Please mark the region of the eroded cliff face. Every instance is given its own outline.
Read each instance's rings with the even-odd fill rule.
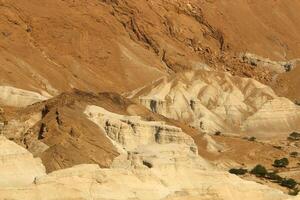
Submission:
[[[196,153],[197,152],[197,148],[192,138],[190,137],[179,128],[174,126],[167,125],[165,122],[153,121],[146,121],[142,120],[140,116],[127,116],[115,114],[108,111],[100,107],[94,106],[88,106],[85,111],[85,114],[87,114],[89,119],[100,126],[105,131],[109,138],[121,145],[128,151],[132,151],[138,147],[143,145],[156,144],[180,143],[190,146],[190,149]]]
[[[42,169],[39,164],[37,166],[35,159],[24,159],[25,155],[31,155],[26,150],[7,140],[1,137],[1,148],[6,147],[7,153],[10,154],[18,149],[23,152],[22,157],[10,157],[12,162],[25,164],[37,167],[31,168],[31,173],[21,173],[22,175],[33,176],[20,185],[11,180],[6,178],[8,174],[0,174],[2,181],[4,177],[8,181],[10,188],[6,188],[1,185],[0,190],[1,198],[18,199],[84,199],[144,199],[164,199],[168,200],[183,199],[206,199],[210,200],[223,199],[257,199],[266,200],[270,199],[283,200],[289,198],[281,192],[253,182],[245,181],[237,177],[226,172],[218,171],[211,167],[212,166],[190,150],[189,146],[182,144],[160,144],[144,145],[125,155],[118,157],[115,161],[111,169],[101,169],[95,165],[80,165],[69,169],[61,170],[45,175],[38,170],[32,171],[34,169]],[[15,173],[19,169],[20,165],[11,165],[9,170]],[[2,168],[5,163],[1,163],[0,167]]]
[[[75,91],[70,93],[65,93],[49,100],[32,105],[25,108],[19,108],[6,113],[1,129],[1,133],[7,137],[23,146],[36,156],[41,158],[48,172],[69,167],[80,164],[89,164],[94,163],[98,164],[102,167],[107,167],[111,166],[113,159],[124,152],[131,151],[142,145],[175,143],[188,145],[193,152],[197,154],[197,147],[192,138],[184,131],[188,131],[191,135],[197,132],[181,123],[169,121],[165,118],[149,111],[141,105],[136,104],[125,98],[117,94],[111,93],[93,94],[79,91]]]
[[[0,199],[46,199],[173,200],[241,200],[276,200],[299,199],[288,196],[288,189],[249,174],[242,179],[227,172],[232,167],[252,169],[256,164],[263,164],[270,171],[277,171],[272,164],[275,159],[289,157],[289,167],[279,170],[279,174],[299,181],[299,156],[293,156],[298,153],[299,141],[286,140],[289,133],[296,131],[300,132],[299,82],[300,32],[299,2],[295,0],[283,1],[268,0],[260,1],[238,0],[230,2],[226,0],[139,0],[53,0],[49,1],[31,0],[24,1],[12,0],[0,0]]]
[[[294,130],[299,130],[300,111],[299,107],[289,100],[285,98],[277,96],[271,88],[254,80],[233,76],[227,73],[212,71],[200,70],[198,71],[191,71],[160,79],[148,86],[138,89],[127,95],[131,98],[135,99],[148,108],[148,109],[170,118],[186,122],[200,130],[210,133],[214,133],[219,131],[223,132],[239,134],[245,133],[254,135],[260,137],[273,137],[282,135],[286,138],[286,134]]]

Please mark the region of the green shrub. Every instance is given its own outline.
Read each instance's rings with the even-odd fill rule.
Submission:
[[[267,173],[265,176],[265,178],[272,180],[272,181],[278,183],[282,183],[280,182],[284,179],[283,178],[274,172],[269,172],[271,173]]]
[[[290,179],[284,179],[282,180],[280,185],[288,188],[293,189],[297,186],[297,182],[293,179],[289,178]]]
[[[238,168],[233,168],[229,170],[229,173],[237,175],[243,175],[247,173],[249,171],[246,169],[241,169],[243,168],[236,169]]]
[[[258,177],[265,177],[265,176],[268,172],[266,168],[263,166],[259,164],[255,166],[250,172],[252,174],[256,175]]]
[[[273,166],[279,168],[286,167],[289,163],[288,159],[286,158],[281,158],[283,159],[276,160],[274,161]]]

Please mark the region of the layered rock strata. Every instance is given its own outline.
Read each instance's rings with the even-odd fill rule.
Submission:
[[[288,99],[282,97],[278,97],[271,88],[252,79],[233,76],[227,73],[211,71],[200,70],[196,71],[180,73],[170,77],[166,77],[158,80],[152,84],[134,91],[130,94],[127,94],[129,98],[135,99],[152,111],[163,115],[169,118],[183,121],[202,131],[210,133],[214,133],[219,131],[236,134],[242,132],[250,134],[260,132],[263,136],[271,132],[276,133],[288,133],[292,131],[300,129],[300,108]]]

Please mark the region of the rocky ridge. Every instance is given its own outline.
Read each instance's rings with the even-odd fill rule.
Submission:
[[[162,78],[146,86],[136,90],[126,95],[130,98],[134,99],[144,105],[150,110],[170,118],[183,121],[202,131],[210,133],[214,133],[218,131],[237,134],[254,134],[258,137],[271,137],[282,134],[284,136],[294,130],[299,130],[300,111],[299,107],[289,100],[285,98],[277,96],[271,88],[252,79],[233,76],[227,73],[203,70],[190,71],[177,74],[173,76]]]
[[[278,172],[284,178],[293,178],[299,183],[299,142],[286,139],[291,132],[300,132],[299,52],[300,28],[299,14],[300,4],[297,0],[285,1],[265,0],[261,1],[237,0],[233,2],[225,0],[139,0],[64,0],[38,1],[0,0],[0,199],[107,199],[210,200],[248,199],[275,200],[300,199],[284,193],[297,192],[297,187],[290,190],[268,180],[248,174],[240,178],[227,172],[231,167],[252,169],[256,164],[262,164],[270,171]],[[289,165],[281,169],[274,167],[273,161],[281,158],[288,158]]]

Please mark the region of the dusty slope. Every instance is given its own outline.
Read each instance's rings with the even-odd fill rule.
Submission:
[[[90,121],[83,112],[88,102],[95,102],[109,106],[113,100],[108,96],[105,95],[98,97],[85,93],[79,92],[73,95],[69,94],[63,94],[51,100],[9,113],[5,117],[8,122],[3,131],[6,136],[12,138],[19,143],[23,145],[31,151],[36,156],[40,156],[48,171],[74,166],[75,164],[92,163],[96,163],[103,167],[109,167],[114,157],[119,155],[117,151],[110,141],[99,127]],[[116,103],[113,108],[117,110],[122,110],[120,104]]]
[[[22,1],[12,0],[1,0],[0,5],[0,21],[1,27],[0,42],[0,69],[1,85],[9,85],[38,92],[45,91],[53,95],[74,87],[90,91],[124,91],[138,87],[172,70],[177,71],[183,68],[196,68],[201,67],[203,62],[212,65],[225,64],[227,70],[235,74],[254,77],[263,81],[269,81],[268,74],[263,75],[261,70],[240,63],[227,53],[238,53],[248,51],[266,57],[282,60],[299,57],[299,21],[298,12],[300,4],[297,0],[281,1],[268,0],[259,2],[240,0],[233,2],[223,1],[204,1],[200,0],[186,1],[168,1],[164,0],[150,1],[143,0],[138,3],[132,0],[108,1],[91,0],[67,1],[56,0],[44,2],[37,0]],[[271,9],[273,12],[264,12]],[[225,69],[222,65],[218,67]]]
[[[87,90],[122,90],[134,87],[137,84],[142,84],[162,74],[157,70],[163,68],[161,64],[155,61],[154,53],[150,52],[134,43],[129,37],[122,24],[115,19],[110,12],[111,9],[104,4],[98,1],[61,1],[57,0],[44,2],[35,0],[26,2],[14,1],[0,1],[1,16],[0,20],[1,26],[1,62],[1,72],[2,84],[8,84],[22,88],[36,90],[42,89],[54,95],[57,91],[63,91],[75,87]],[[141,79],[137,78],[137,74],[149,74]]]
[[[300,82],[300,65],[298,64],[296,68],[293,70],[287,73],[281,74],[276,78],[276,81],[273,86],[275,91],[280,95],[283,96],[285,96],[296,102],[300,103],[300,86],[299,88]]]
[[[221,0],[219,1],[207,1],[203,5],[203,10],[205,13],[209,22],[220,29],[224,33],[225,41],[227,41],[236,52],[250,52],[265,57],[282,60],[287,59],[291,59],[299,57],[300,51],[299,41],[300,21],[299,12],[300,2],[296,0],[289,0],[285,1],[275,0],[266,0],[262,1],[248,0],[239,0],[233,1]]]

